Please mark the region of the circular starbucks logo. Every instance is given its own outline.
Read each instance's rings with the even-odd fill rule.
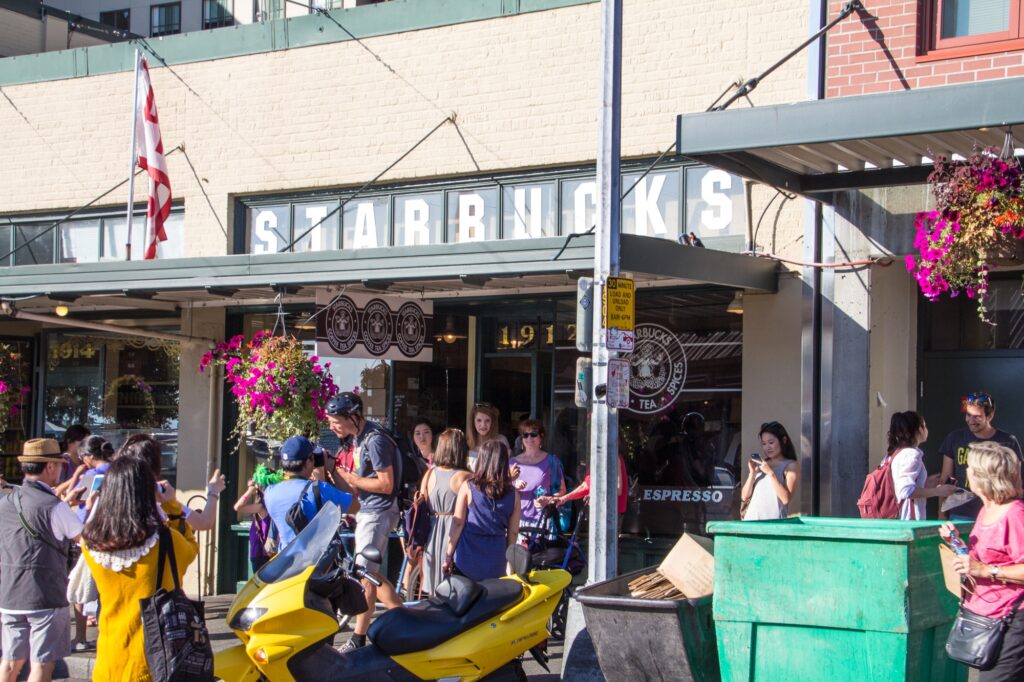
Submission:
[[[415,357],[423,349],[426,335],[426,322],[421,309],[418,305],[412,302],[407,302],[400,307],[397,316],[397,343],[400,350],[406,357]]]
[[[637,413],[650,414],[662,411],[676,400],[684,386],[687,374],[687,362],[684,348],[677,336],[664,327],[654,324],[639,324],[635,330],[635,347],[630,360],[630,410]]]
[[[363,342],[368,351],[374,355],[383,355],[390,348],[392,337],[392,319],[390,307],[383,301],[379,299],[372,299],[365,307],[362,314],[362,332]]]
[[[331,349],[340,354],[346,354],[354,348],[358,340],[359,318],[354,302],[346,296],[338,296],[331,304],[326,314],[325,324],[327,341]]]

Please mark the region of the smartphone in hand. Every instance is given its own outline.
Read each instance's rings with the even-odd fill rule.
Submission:
[[[98,492],[101,488],[102,482],[105,476],[104,474],[96,474],[93,478],[89,490],[89,494],[93,494]]]

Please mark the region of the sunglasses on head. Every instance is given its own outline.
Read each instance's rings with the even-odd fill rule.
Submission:
[[[491,409],[495,409],[493,405],[489,403],[485,402],[474,403],[473,408],[475,409],[480,408]]]
[[[541,433],[537,431],[531,431],[527,432],[522,432],[520,435],[524,438],[537,438],[541,436]]]
[[[984,392],[977,392],[973,393],[969,393],[965,399],[967,402],[978,403],[991,403],[992,399],[990,395]]]
[[[760,430],[763,431],[770,428],[782,427],[781,423],[777,421],[770,421],[761,424]]]

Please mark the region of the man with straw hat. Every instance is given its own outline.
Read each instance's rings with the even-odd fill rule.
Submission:
[[[56,662],[70,653],[70,621],[66,592],[68,580],[68,549],[71,542],[77,542],[82,529],[82,523],[69,505],[76,503],[83,489],[72,490],[62,501],[52,490],[59,483],[63,461],[57,440],[39,438],[25,442],[19,461],[24,475],[23,484],[8,495],[0,497],[0,613],[3,657],[0,663],[0,682],[15,682],[26,660],[30,659],[30,681],[51,681]]]

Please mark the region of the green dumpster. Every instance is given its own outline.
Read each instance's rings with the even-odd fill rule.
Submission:
[[[947,658],[943,647],[958,605],[956,598],[945,589],[938,549],[938,522],[922,522],[801,517],[777,521],[741,522],[714,522],[707,525],[715,540],[714,615],[722,680],[734,682],[749,680],[911,680],[925,682],[950,682],[967,680],[967,668]],[[962,524],[965,538],[970,524]]]

